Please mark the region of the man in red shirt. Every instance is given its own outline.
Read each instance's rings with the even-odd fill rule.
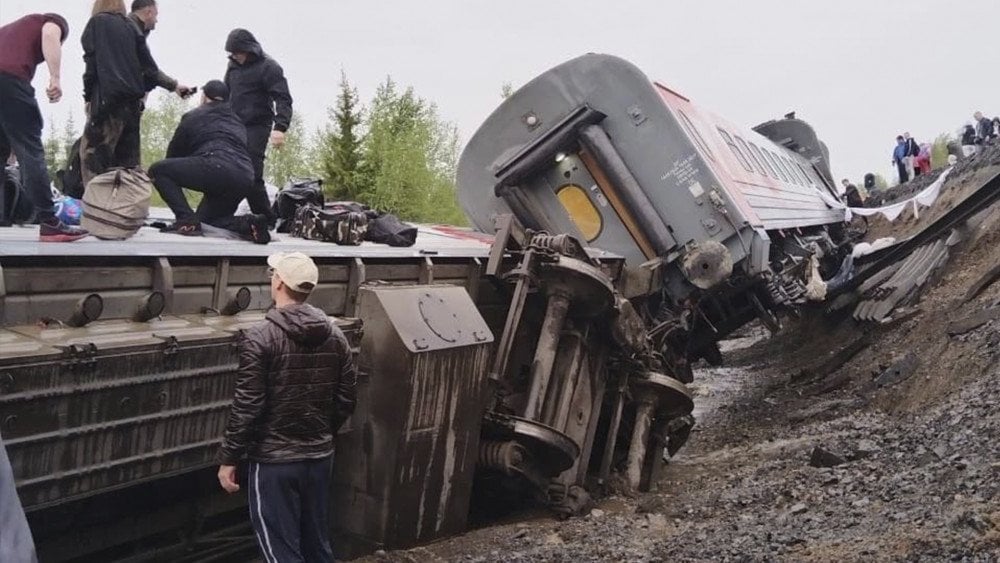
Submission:
[[[40,224],[40,240],[44,242],[71,242],[87,236],[87,231],[63,224],[55,215],[42,141],[43,120],[31,83],[37,66],[43,62],[47,63],[50,78],[46,93],[50,103],[57,103],[62,97],[60,78],[61,62],[61,48],[69,33],[68,23],[61,15],[48,13],[27,15],[0,28],[0,162],[5,162],[12,151],[17,156],[26,193],[35,207],[36,217]],[[0,168],[0,181],[4,172]]]

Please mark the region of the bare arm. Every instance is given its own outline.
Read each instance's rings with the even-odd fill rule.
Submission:
[[[61,84],[62,30],[55,22],[46,22],[42,28],[42,49],[44,60],[46,61],[50,78],[49,85],[46,92],[51,103],[59,102],[62,96]]]

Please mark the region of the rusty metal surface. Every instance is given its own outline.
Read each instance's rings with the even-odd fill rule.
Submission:
[[[479,437],[493,337],[467,293],[459,287],[424,286],[411,288],[371,287],[360,290],[358,313],[365,321],[365,333],[361,345],[361,370],[364,376],[359,379],[358,405],[349,431],[338,439],[332,501],[339,556],[352,555],[380,545],[400,546],[465,530],[474,469],[478,455]]]
[[[217,318],[167,317],[148,323],[106,321],[79,328],[16,327],[4,333],[7,343],[0,350],[0,422],[7,442],[21,498],[29,511],[153,479],[160,479],[213,464],[235,385],[236,354],[235,332],[263,319],[260,312],[221,321]],[[45,353],[23,354],[33,344]],[[340,321],[349,334],[353,323]]]

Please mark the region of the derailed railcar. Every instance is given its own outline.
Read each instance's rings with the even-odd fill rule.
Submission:
[[[428,540],[466,530],[476,478],[482,483],[475,491],[508,489],[569,512],[583,503],[582,485],[602,433],[597,430],[609,378],[607,363],[623,349],[643,349],[642,328],[616,294],[625,261],[601,250],[586,250],[570,237],[526,233],[508,216],[498,242],[470,230],[424,227],[414,248],[398,249],[369,244],[354,248],[285,239],[265,248],[232,241],[179,239],[146,228],[128,242],[83,241],[69,245],[41,245],[33,228],[0,229],[0,422],[21,497],[44,560],[192,559],[236,553],[249,547],[244,497],[224,495],[214,479],[215,455],[234,390],[238,332],[262,320],[271,303],[265,257],[275,251],[303,251],[315,257],[321,278],[309,301],[334,317],[357,349],[360,371],[357,410],[338,438],[333,491],[335,544],[341,557]],[[511,411],[506,365],[534,383],[518,411]],[[541,315],[549,297],[562,322]]]
[[[822,288],[817,282],[836,274],[849,242],[836,190],[832,187],[826,150],[806,123],[791,116],[758,127],[764,135],[738,126],[698,106],[662,84],[654,83],[632,64],[612,56],[591,54],[566,62],[537,77],[509,97],[472,137],[459,164],[459,197],[465,211],[479,228],[488,229],[494,215],[512,213],[531,229],[574,234],[589,245],[624,255],[630,268],[624,295],[636,301],[678,378],[689,380],[689,362],[701,358],[718,360],[716,340],[757,316],[775,328],[779,311],[800,305]]]

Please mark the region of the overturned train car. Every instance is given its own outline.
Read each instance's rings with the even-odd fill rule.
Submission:
[[[588,492],[613,479],[640,490],[654,485],[665,455],[682,446],[693,424],[689,365],[698,358],[717,359],[716,340],[756,316],[775,326],[779,313],[823,292],[821,281],[836,270],[846,239],[827,176],[814,160],[824,151],[805,123],[787,118],[772,139],[742,129],[691,104],[620,59],[590,54],[550,70],[508,98],[473,137],[460,161],[459,197],[472,222],[489,236],[462,229],[422,228],[414,248],[396,249],[366,243],[355,249],[287,239],[262,248],[235,241],[181,240],[146,229],[126,243],[83,241],[69,245],[39,245],[32,229],[0,228],[0,429],[11,457],[18,486],[44,560],[204,560],[249,548],[244,497],[222,494],[214,476],[214,457],[234,388],[238,334],[270,308],[265,256],[274,251],[304,251],[320,266],[320,284],[310,301],[343,327],[355,347],[360,367],[357,411],[338,439],[333,496],[335,546],[342,558],[378,548],[405,546],[466,530],[471,519],[528,499],[569,515],[588,505]]]
[[[489,230],[496,215],[513,214],[529,229],[571,234],[585,243],[623,256],[628,266],[621,289],[624,297],[632,300],[676,378],[688,381],[692,359],[718,360],[717,340],[756,317],[775,329],[781,312],[823,297],[823,281],[838,274],[853,235],[844,223],[844,212],[830,172],[828,152],[809,125],[792,114],[749,131],[697,105],[666,86],[650,81],[636,66],[613,56],[590,54],[567,62],[537,77],[507,99],[472,137],[459,164],[459,199],[465,211],[479,229]]]

